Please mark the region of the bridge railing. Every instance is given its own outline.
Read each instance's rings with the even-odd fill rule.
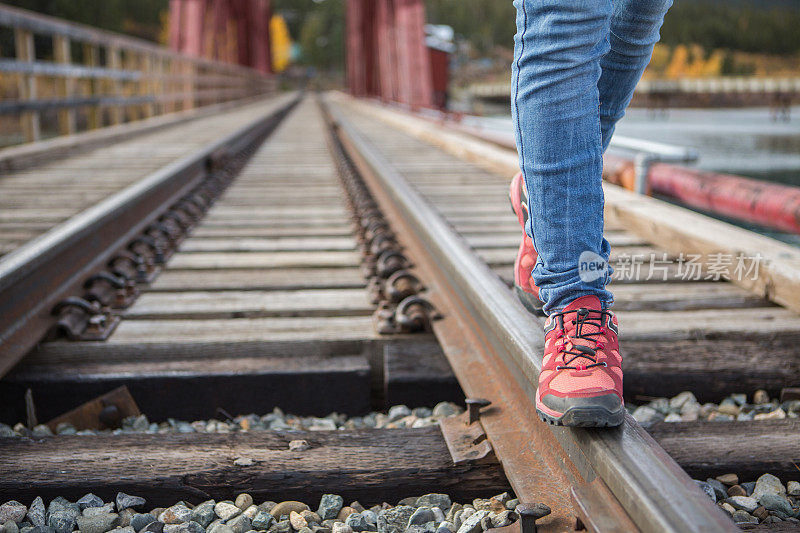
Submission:
[[[183,55],[151,42],[118,34],[0,4],[0,28],[6,41],[13,41],[13,54],[10,58],[6,50],[0,58],[0,116],[4,119],[0,139],[0,145],[37,141],[44,137],[72,134],[80,130],[97,128],[211,104],[246,98],[274,91],[274,78],[250,68]]]

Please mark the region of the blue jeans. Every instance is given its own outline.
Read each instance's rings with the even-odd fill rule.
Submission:
[[[517,13],[514,61],[512,71],[512,115],[520,161],[529,200],[530,217],[526,231],[533,241],[539,257],[531,274],[547,314],[558,312],[576,298],[587,295],[596,295],[606,308],[613,304],[613,296],[606,288],[611,272],[608,262],[610,246],[603,234],[602,156],[609,143],[617,121],[622,117],[659,38],[659,31],[672,0],[514,0]]]

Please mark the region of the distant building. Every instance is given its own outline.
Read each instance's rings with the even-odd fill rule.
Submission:
[[[429,52],[433,86],[433,100],[436,107],[443,109],[447,108],[450,61],[451,54],[455,51],[454,36],[454,31],[452,27],[444,25],[425,24],[425,31],[426,36],[425,43]]]

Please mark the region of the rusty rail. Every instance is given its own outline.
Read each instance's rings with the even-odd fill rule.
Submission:
[[[235,163],[257,143],[272,131],[298,101],[299,95],[287,95],[266,115],[158,170],[5,256],[0,261],[0,377],[4,374],[54,327],[79,331],[85,340],[100,340],[109,334],[119,316],[115,310],[130,304],[131,291],[137,291],[137,283],[147,283],[185,233],[204,212],[223,188],[230,172],[224,165]],[[98,281],[114,288],[111,302],[104,302],[91,292]]]
[[[542,327],[522,307],[504,285],[418,192],[386,161],[383,155],[334,108],[333,114],[344,145],[397,233],[408,237],[402,242],[429,287],[428,298],[445,317],[432,323],[433,329],[468,396],[488,398],[493,403],[480,420],[518,496],[524,500],[553,502],[553,515],[541,526],[562,531],[575,511],[571,498],[584,493],[597,500],[584,506],[610,514],[599,522],[619,525],[631,519],[640,530],[652,532],[737,531],[733,523],[702,493],[694,482],[629,415],[621,428],[600,431],[547,426],[538,422],[533,409],[535,389],[542,363],[543,341]],[[602,503],[617,500],[621,506],[609,506]],[[580,488],[570,495],[572,486]]]
[[[0,27],[13,29],[16,58],[0,60],[0,86],[5,96],[0,101],[0,115],[19,117],[20,141],[34,142],[46,136],[73,134],[82,129],[93,129],[192,108],[246,98],[275,91],[275,79],[254,69],[183,55],[156,44],[0,4]],[[51,40],[43,50],[36,50],[35,36]],[[47,120],[57,114],[57,125]],[[39,59],[44,53],[51,56],[48,60]]]

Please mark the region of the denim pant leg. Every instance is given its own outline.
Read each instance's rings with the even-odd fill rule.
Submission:
[[[602,143],[600,119],[598,82],[601,75],[600,60],[609,50],[609,34],[612,11],[611,0],[514,0],[517,11],[517,29],[512,77],[512,116],[516,129],[515,135],[530,205],[529,226],[525,229],[532,238],[539,257],[532,273],[547,314],[558,312],[578,296],[595,295],[608,307],[614,299],[605,287],[608,281],[608,270],[599,272],[596,277],[579,275],[579,259],[582,255],[606,264],[611,247],[603,237]]]
[[[665,15],[672,4],[672,0],[612,0],[613,6],[609,38],[610,50],[601,60],[602,73],[598,84],[600,99],[600,115],[603,138],[603,150],[607,148],[613,134],[616,123],[623,117],[632,97],[635,88],[651,58],[654,46],[660,38],[659,32]]]

